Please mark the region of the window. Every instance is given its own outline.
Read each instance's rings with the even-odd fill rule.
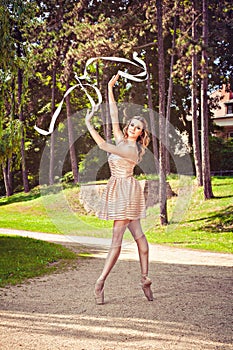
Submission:
[[[233,114],[233,105],[231,104],[227,106],[227,114]]]
[[[229,138],[233,138],[233,131],[231,132],[229,132],[228,135]]]

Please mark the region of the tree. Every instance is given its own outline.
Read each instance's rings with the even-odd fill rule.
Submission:
[[[171,51],[170,72],[169,82],[168,89],[167,97],[166,116],[166,124],[165,129],[166,147],[165,154],[166,152],[165,158],[166,156],[166,173],[170,175],[170,167],[169,146],[169,128],[170,124],[171,104],[172,100],[173,84],[173,76],[172,76],[174,64],[175,48],[176,37],[177,17],[176,12],[174,18],[173,30],[173,34]],[[175,13],[177,10],[177,5],[175,1],[174,9]]]
[[[54,133],[52,133],[50,137],[50,157],[49,176],[49,184],[52,185],[54,184],[54,144],[55,142],[54,137]],[[56,66],[55,64],[52,70],[52,78],[51,97],[51,116],[52,118],[54,111],[55,113],[55,98],[56,80]]]
[[[163,32],[162,26],[163,10],[163,4],[162,0],[156,0],[157,13],[158,51],[158,60],[159,82],[159,193],[160,215],[160,220],[162,225],[166,225],[168,223],[167,214],[167,205],[166,182],[166,151],[165,146],[166,142],[165,127],[166,129],[165,110],[165,80],[164,57]]]
[[[73,126],[72,119],[71,104],[70,100],[70,96],[69,94],[66,98],[66,103],[67,121],[68,131],[69,147],[70,155],[71,167],[74,179],[74,183],[78,183],[79,179],[78,170],[77,161],[74,144]],[[68,90],[70,87],[69,78],[69,74],[68,74],[66,79],[66,89]]]
[[[22,175],[24,190],[26,193],[29,192],[29,184],[27,170],[26,162],[25,149],[25,130],[24,125],[25,119],[23,113],[23,103],[22,99],[23,91],[23,72],[21,68],[19,66],[18,71],[18,112],[19,118],[21,125],[21,148],[20,146],[21,153]],[[17,53],[18,58],[21,58],[22,52],[22,43],[21,34],[19,30],[18,34]]]
[[[51,100],[51,114],[53,115],[55,108],[55,95],[57,75],[59,70],[60,76],[60,80],[65,83],[66,90],[70,87],[70,78],[72,74],[72,64],[67,55],[69,51],[69,47],[75,38],[74,34],[70,31],[69,26],[63,26],[63,22],[70,22],[74,16],[73,10],[74,11],[77,1],[69,1],[64,0],[64,2],[58,1],[55,7],[49,2],[42,3],[44,7],[46,5],[47,13],[41,25],[39,33],[40,46],[35,48],[37,55],[37,61],[41,60],[42,67],[45,62],[48,66],[48,76],[51,77],[52,84],[51,89],[52,93]],[[78,170],[76,154],[74,144],[73,129],[71,117],[72,112],[71,107],[70,96],[67,96],[66,101],[66,110],[69,142],[70,158],[74,181],[76,184],[78,181]],[[55,154],[54,133],[50,137],[50,150],[49,183],[51,186],[54,182],[54,158]],[[38,53],[40,53],[40,57],[38,57]],[[62,67],[58,70],[58,66]]]
[[[12,178],[13,156],[19,159],[20,150],[21,136],[21,124],[19,120],[11,120],[4,127],[1,122],[0,135],[0,162],[3,172],[4,183],[6,191],[6,196],[11,196],[13,193]]]
[[[196,8],[193,12],[193,2],[189,0],[182,2],[168,0],[160,1],[163,10],[162,25],[164,60],[162,69],[158,69],[157,63],[161,56],[157,49],[157,38],[161,40],[161,33],[157,35],[159,29],[156,25],[157,10],[155,2],[150,0],[136,1],[117,0],[113,2],[105,0],[100,1],[76,0],[43,0],[18,1],[6,0],[1,2],[0,61],[1,97],[0,96],[2,130],[6,129],[11,118],[19,118],[23,120],[27,150],[25,153],[27,166],[32,168],[34,180],[39,167],[39,157],[46,139],[34,131],[33,126],[36,118],[41,114],[40,127],[46,129],[56,101],[60,100],[67,86],[75,84],[75,74],[81,75],[87,58],[99,56],[123,56],[131,59],[134,49],[145,59],[150,74],[147,84],[132,83],[132,88],[122,78],[122,84],[116,88],[117,99],[121,102],[131,101],[157,111],[159,106],[161,114],[167,101],[167,124],[170,114],[171,124],[182,132],[186,130],[190,133],[190,140],[193,144],[194,160],[199,153],[197,146],[199,122],[195,108],[199,106],[202,73],[199,69],[204,67],[200,62],[202,22],[201,23],[202,2],[196,1]],[[228,80],[232,72],[232,22],[230,1],[226,0],[219,1],[213,0],[208,6],[209,21],[208,50],[208,89]],[[97,80],[105,102],[107,101],[105,92],[108,79],[121,67],[116,64],[104,64],[99,61],[99,69],[95,70],[94,64],[89,71],[93,83]],[[83,129],[82,142],[76,142],[75,147],[77,164],[81,158],[80,154],[86,154],[91,146],[90,138],[86,134],[83,118],[77,118],[78,127]],[[83,92],[77,89],[70,95],[70,113],[89,107],[88,101]],[[51,136],[50,183],[53,183],[53,170],[58,165],[53,163],[53,154],[57,155],[57,143],[53,149],[53,136]],[[7,162],[7,166],[13,174],[16,167],[15,154]],[[159,81],[165,80],[165,94],[167,98],[161,102],[161,86]],[[56,125],[66,119],[65,103]],[[186,116],[193,110],[192,126],[193,130],[191,138],[191,123],[187,122]],[[70,170],[69,154],[64,165],[64,172]],[[108,111],[102,110],[103,125]],[[156,135],[152,124],[151,130],[156,144]],[[65,79],[65,72],[69,68],[69,80]],[[108,128],[103,128],[109,139],[110,135]],[[192,32],[196,26],[196,37]],[[164,68],[163,77],[159,74]],[[176,31],[173,23],[176,22]]]
[[[207,93],[208,87],[208,57],[207,53],[208,43],[208,0],[202,0],[203,10],[203,17],[202,38],[203,42],[202,43],[202,60],[201,65],[202,63],[201,75],[202,73],[201,82],[201,136],[202,158],[202,169],[204,192],[204,198],[207,199],[213,198],[213,195],[211,183],[210,169],[209,150],[209,138],[208,121],[209,117],[208,112],[208,97]]]
[[[193,3],[192,32],[193,48],[192,57],[192,79],[191,90],[192,100],[191,104],[192,108],[192,131],[193,149],[194,163],[195,165],[197,182],[198,186],[202,186],[203,182],[202,175],[201,160],[199,140],[198,123],[198,118],[197,97],[198,99],[197,92],[197,79],[198,75],[197,56],[197,51],[196,47],[198,43],[197,30],[197,5],[196,0],[194,0]]]
[[[152,142],[153,152],[155,164],[157,166],[159,163],[159,156],[157,140],[156,133],[155,122],[155,118],[153,106],[153,102],[151,85],[151,81],[150,74],[151,76],[150,70],[150,66],[148,61],[148,57],[146,54],[146,63],[148,75],[147,81],[148,101],[149,110],[150,124],[152,138]]]
[[[5,145],[6,155],[7,153],[9,157],[15,153],[10,151],[10,146],[16,151],[14,143],[10,142],[11,138],[12,132],[9,133],[8,124],[14,125],[14,119],[18,117],[21,127],[21,145],[20,149],[21,155],[21,165],[23,184],[25,193],[29,191],[29,185],[26,165],[25,148],[25,130],[23,110],[23,106],[25,103],[25,95],[27,88],[27,76],[26,79],[24,73],[28,68],[24,55],[25,51],[23,45],[25,43],[23,37],[23,32],[20,28],[23,22],[25,28],[29,22],[25,21],[26,17],[30,22],[31,14],[31,9],[23,5],[22,1],[15,3],[11,1],[6,1],[1,4],[1,56],[0,62],[1,78],[2,108],[2,126],[4,139],[9,141],[9,145]],[[6,169],[8,170],[8,185],[10,185],[11,174],[13,163],[10,158],[4,162],[9,165],[5,168],[4,178],[6,183]],[[8,89],[11,91],[10,104],[7,94]]]
[[[24,93],[23,88],[26,84],[22,81],[25,77],[24,71],[22,67],[27,65],[23,65],[23,61],[25,60],[25,51],[23,45],[24,45],[22,24],[27,16],[27,6],[21,1],[16,2],[18,3],[13,4],[12,9],[12,23],[13,37],[15,41],[16,51],[16,55],[18,59],[17,76],[18,99],[17,104],[18,108],[18,115],[21,125],[21,148],[20,146],[21,154],[21,161],[22,175],[24,190],[26,193],[29,192],[29,188],[28,173],[26,164],[25,145],[25,118],[23,112],[23,108],[24,102],[23,95]],[[26,23],[23,24],[26,25]]]
[[[214,0],[208,3],[208,44],[209,48],[208,53],[209,57],[209,85],[217,87],[221,86],[223,83],[227,83],[232,82],[233,70],[233,64],[232,60],[233,52],[233,43],[232,32],[233,28],[232,9],[232,2],[229,0],[224,0],[220,1]]]

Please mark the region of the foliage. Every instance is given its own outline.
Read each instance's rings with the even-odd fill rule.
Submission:
[[[72,172],[68,172],[65,174],[64,175],[61,180],[62,183],[68,183],[73,182],[74,178],[73,174]]]
[[[80,163],[80,182],[85,182],[96,181],[100,180],[107,179],[110,177],[110,173],[109,166],[107,160],[106,153],[98,149],[98,147],[96,147],[83,157]]]
[[[18,165],[15,161],[16,158],[21,160],[22,179],[25,191],[29,191],[25,154],[25,147],[26,129],[24,123],[25,121],[23,108],[28,101],[27,96],[29,79],[31,72],[30,62],[28,58],[28,44],[26,36],[26,32],[30,26],[30,22],[35,14],[35,2],[26,2],[21,0],[17,1],[5,0],[0,7],[0,21],[2,25],[0,29],[1,45],[0,71],[1,83],[1,91],[0,102],[1,106],[0,119],[0,128],[4,134],[4,140],[9,143],[4,147],[6,149],[4,162],[9,165],[3,167],[4,177],[4,181],[7,195],[11,195],[13,188],[13,175]],[[13,124],[15,127],[15,135],[19,130],[21,135],[20,140],[20,148],[12,132],[9,132]],[[19,129],[16,120],[18,119],[21,125]]]
[[[0,78],[1,84],[0,107],[0,130],[8,133],[8,123],[17,119],[22,108],[25,121],[26,160],[28,167],[28,174],[33,186],[37,185],[40,160],[46,140],[46,138],[36,133],[33,127],[36,121],[38,126],[47,129],[51,118],[52,71],[56,69],[56,80],[55,95],[56,105],[61,99],[66,89],[65,82],[68,75],[71,86],[76,84],[75,74],[82,75],[85,63],[89,57],[104,56],[122,56],[132,59],[132,51],[137,51],[143,59],[147,59],[151,78],[153,109],[158,112],[158,73],[157,30],[156,19],[157,13],[155,2],[150,0],[136,1],[119,0],[112,2],[105,0],[86,0],[20,1],[4,0],[0,6],[0,42]],[[179,1],[163,0],[164,9],[163,24],[165,61],[165,83],[167,92],[170,75],[170,65],[171,55],[175,54],[175,67],[173,71],[173,91],[171,115],[171,123],[181,132],[191,134],[191,124],[185,119],[190,110],[191,68],[191,59],[194,48],[198,53],[202,50],[201,33],[202,27],[200,1],[195,16],[198,29],[198,41],[193,43],[191,35],[192,13],[192,1]],[[208,52],[209,68],[209,89],[227,81],[232,73],[232,11],[230,1],[225,0],[221,1],[213,0],[209,5],[209,20],[210,32]],[[116,96],[119,102],[136,102],[148,108],[146,83],[128,83],[125,79],[116,90]],[[98,73],[94,64],[89,71],[93,83],[98,84],[106,102],[106,87],[109,77],[120,68],[127,70],[128,66],[122,67],[118,64],[104,64],[98,61]],[[82,115],[77,121],[77,127],[83,130],[83,137],[75,143],[78,164],[83,167],[83,156],[89,152],[92,142],[86,131]],[[72,114],[89,106],[84,92],[77,89],[71,95]],[[23,82],[22,101],[18,103],[18,69],[23,71]],[[15,188],[21,188],[22,182],[16,164],[12,164]],[[171,49],[175,18],[177,21],[175,49]],[[56,125],[66,120],[65,104]],[[63,174],[71,170],[69,157],[66,158]],[[19,148],[6,151],[15,156],[19,154]],[[65,142],[61,132],[59,142]],[[60,151],[55,147],[55,156]],[[17,51],[20,45],[20,56]],[[13,135],[10,144],[14,143]],[[193,142],[189,135],[189,143]]]
[[[21,135],[21,124],[18,119],[13,121],[10,121],[6,127],[1,130],[0,131],[0,162],[4,167],[6,163],[6,162],[8,158],[12,158],[14,154],[18,155],[19,154]]]
[[[211,167],[212,171],[228,170],[232,170],[233,168],[233,139],[224,139],[217,137],[210,136],[210,157]]]

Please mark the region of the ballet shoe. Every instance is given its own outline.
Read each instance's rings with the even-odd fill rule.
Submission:
[[[95,301],[97,305],[100,305],[104,304],[104,284],[103,280],[97,280],[97,282],[96,282],[94,291]],[[99,287],[102,283],[102,288],[100,289]]]
[[[145,296],[146,296],[147,300],[149,301],[153,301],[153,294],[151,289],[151,285],[152,283],[150,279],[146,276],[143,276],[141,280],[141,286]]]

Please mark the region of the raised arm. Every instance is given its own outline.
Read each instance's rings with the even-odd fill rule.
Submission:
[[[138,155],[138,154],[135,148],[124,144],[124,142],[120,143],[119,147],[109,143],[108,143],[102,138],[91,123],[91,119],[94,113],[94,109],[92,111],[87,113],[85,121],[86,121],[86,125],[89,131],[95,142],[96,142],[100,149],[104,150],[104,151],[118,155],[124,158],[127,158],[133,160],[137,163]]]
[[[112,77],[108,84],[108,94],[109,102],[110,114],[112,123],[112,127],[114,136],[116,143],[119,143],[123,138],[123,134],[120,128],[119,123],[118,115],[118,111],[115,99],[114,97],[113,88],[115,84],[119,78],[119,74],[117,74]]]

